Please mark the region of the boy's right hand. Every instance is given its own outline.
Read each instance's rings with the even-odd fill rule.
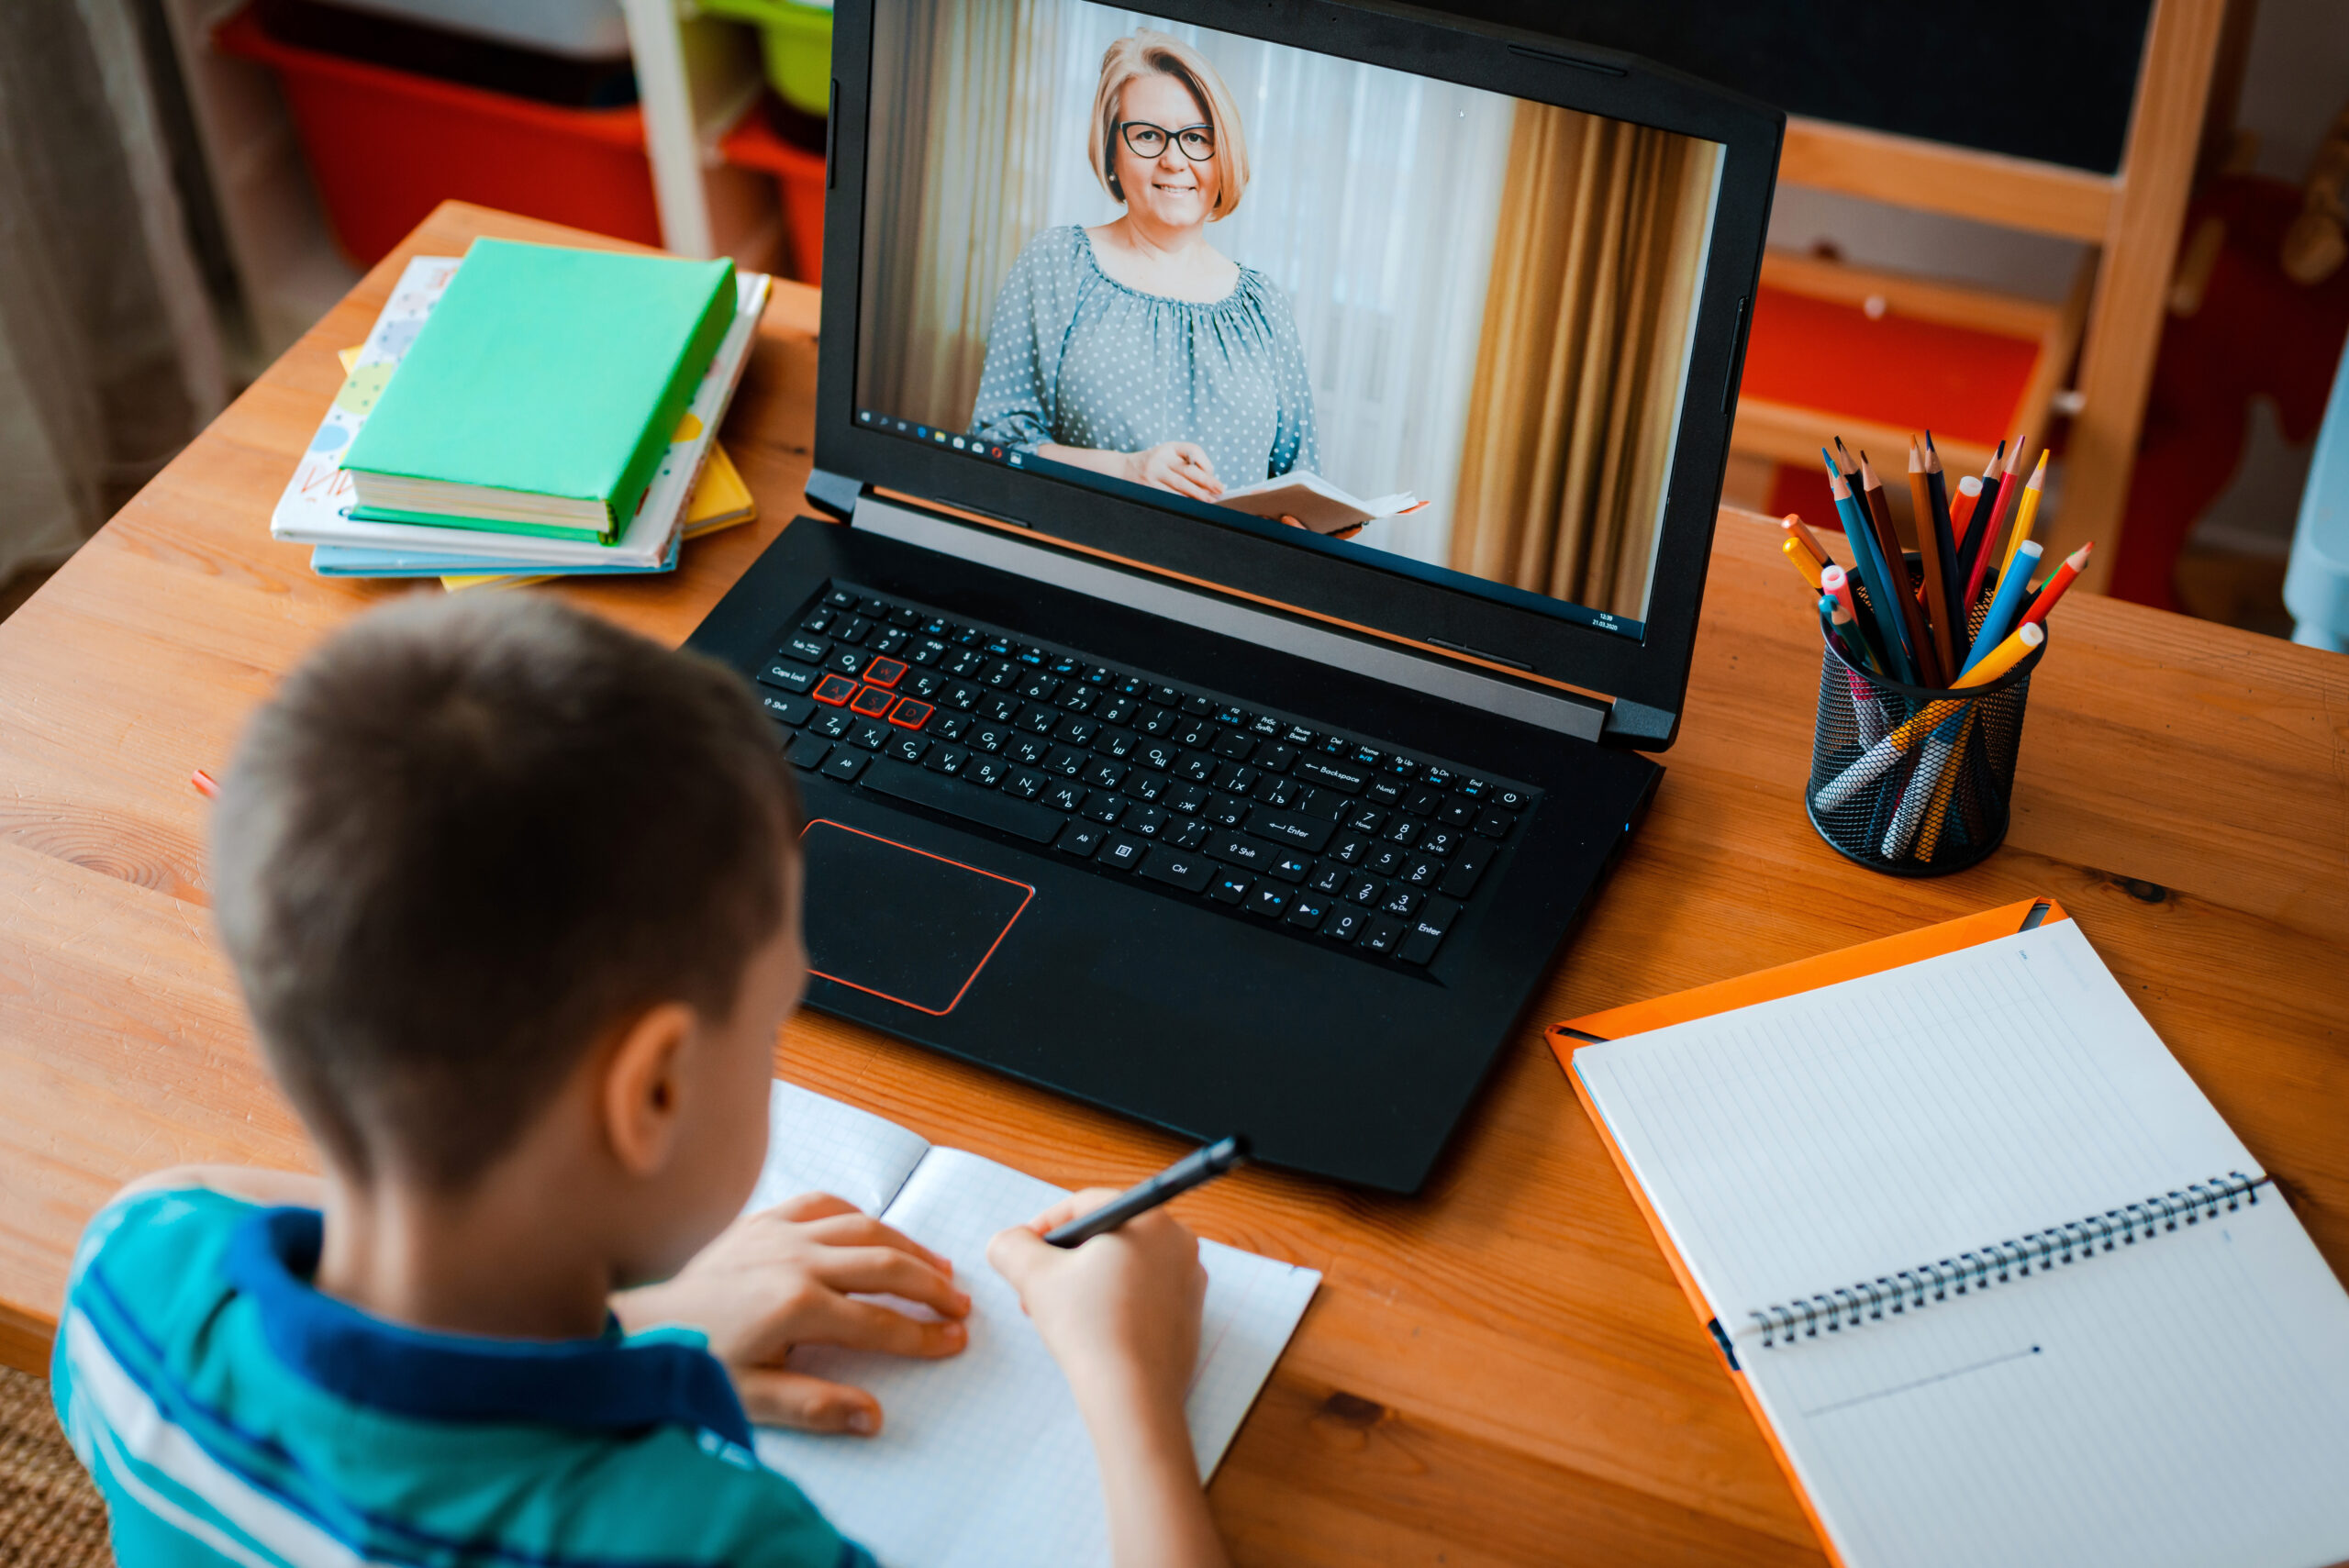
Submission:
[[[1207,1278],[1194,1235],[1162,1207],[1070,1250],[1044,1242],[1042,1234],[1115,1198],[1115,1189],[1098,1188],[1078,1192],[1030,1222],[997,1234],[989,1244],[988,1262],[1010,1283],[1082,1404],[1096,1398],[1140,1398],[1156,1409],[1180,1409],[1196,1363]]]

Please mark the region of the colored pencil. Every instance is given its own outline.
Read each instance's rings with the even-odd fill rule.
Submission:
[[[1822,606],[1832,606],[1829,613],[1831,625],[1841,636],[1841,646],[1848,662],[1881,673],[1881,669],[1868,648],[1862,632],[1846,573],[1842,566],[1831,563],[1822,573]]]
[[[2042,624],[2050,611],[2081,572],[2092,550],[2092,542],[2079,548],[2041,585],[2028,608],[2019,621],[2018,626]]]
[[[1959,548],[1959,563],[1962,575],[1970,573],[1982,547],[1984,536],[1995,517],[1999,489],[1998,465],[2004,455],[2006,443],[2002,440],[1988,462],[1977,485],[1977,499],[1970,511],[1967,528]],[[1969,600],[1961,609],[1971,609]]]
[[[1969,611],[1978,600],[1986,584],[1994,590],[2003,580],[2003,574],[1994,577],[1989,571],[1994,562],[2007,559],[1999,543],[2020,499],[2018,471],[2025,439],[2018,437],[2010,445],[2000,473],[1997,501],[1970,566],[1965,599]],[[1977,508],[1977,518],[1982,515],[1982,508]]]
[[[1888,581],[1901,616],[1907,644],[1922,685],[1943,686],[1947,677],[1943,665],[1936,659],[1925,619],[1909,581],[1905,552],[1891,517],[1882,483],[1863,451],[1861,461],[1867,512],[1888,566]]]
[[[1781,520],[1781,528],[1787,538],[1798,542],[1816,568],[1822,570],[1832,562],[1832,558],[1819,542],[1816,537],[1798,514],[1789,512]]]
[[[1821,588],[1820,569],[1795,538],[1787,538],[1782,541],[1781,551],[1814,590]]]
[[[1965,636],[1965,617],[1958,598],[1960,584],[1956,549],[1960,528],[1954,515],[1945,474],[1930,430],[1924,432],[1924,468],[1934,528],[1934,539],[1940,555],[1944,603],[1939,613],[1944,617],[1953,643]]]
[[[2021,543],[2030,538],[2042,495],[2042,490],[2048,457],[2046,450],[2043,447],[2035,466],[2022,492],[2016,518],[2000,567],[2001,579]]]
[[[1852,763],[1813,798],[1820,809],[1832,809],[1887,772],[1915,740],[1965,708],[1968,698],[1952,698],[1932,701]],[[2005,673],[2044,639],[2043,628],[2034,625],[2016,631],[1952,684],[1960,689],[1984,684]]]
[[[1983,481],[1976,475],[1965,475],[1959,482],[1957,495],[1949,506],[1954,539],[1964,539],[1966,536],[1967,525],[1983,492]]]
[[[1933,649],[1941,671],[1947,672],[1954,668],[1951,624],[1947,610],[1943,538],[1921,451],[1913,441],[1909,451],[1909,480],[1922,571],[1925,606]]]
[[[1831,491],[1855,558],[1856,593],[1865,594],[1876,636],[1875,650],[1888,677],[1907,684],[1916,684],[1915,671],[1905,651],[1901,619],[1888,584],[1893,581],[1859,501],[1831,458],[1827,460]]]
[[[2024,607],[2028,594],[2028,581],[2043,550],[2035,541],[2025,541],[2018,550],[2015,560],[2000,581],[1965,662],[1969,673],[1993,650],[2008,639]]]
[[[1933,785],[1926,814],[1913,854],[1920,862],[1931,862],[1946,822],[1946,814],[1954,785],[1966,762],[1966,750],[1980,709],[1971,707],[1960,718],[1958,732],[1948,758]]]

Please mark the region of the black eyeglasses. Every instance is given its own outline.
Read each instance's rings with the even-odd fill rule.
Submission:
[[[1201,123],[1173,131],[1150,122],[1129,121],[1118,123],[1117,130],[1128,149],[1144,160],[1156,160],[1165,152],[1170,138],[1186,158],[1194,162],[1211,161],[1216,151],[1212,127]]]

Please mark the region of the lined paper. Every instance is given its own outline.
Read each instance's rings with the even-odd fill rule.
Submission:
[[[2349,1298],[2277,1193],[2172,1230],[1903,1312],[1765,1347],[1750,1310],[1840,1289],[2257,1166],[2139,1014],[2074,923],[2067,921],[1907,967],[1576,1052],[1573,1063],[1664,1226],[1733,1342],[1740,1365],[1842,1560],[1854,1568],[2126,1562],[2188,1568],[2285,1568],[2349,1557]]]
[[[2349,1555],[2349,1301],[2285,1204],[2269,1192],[2257,1205],[2014,1284],[1884,1322],[1742,1355],[1748,1374],[1809,1496],[1853,1568],[1888,1563],[1958,1568],[1987,1564],[2130,1562],[2132,1568],[2320,1564]]]
[[[1573,1062],[1726,1329],[1742,1338],[1756,1309],[1951,1257],[2234,1172],[2261,1171],[2113,980],[2075,923],[2068,920],[1898,969],[1581,1051]]]
[[[1090,1443],[1067,1386],[1008,1286],[985,1261],[986,1243],[999,1229],[1029,1220],[1066,1195],[1062,1189],[973,1154],[919,1144],[920,1151],[878,1210],[890,1224],[953,1261],[957,1281],[973,1297],[968,1349],[950,1360],[928,1362],[810,1346],[792,1353],[793,1368],[869,1389],[885,1409],[884,1431],[870,1440],[762,1429],[756,1438],[760,1460],[792,1478],[837,1526],[893,1568],[981,1568],[1041,1563],[1108,1563],[1106,1514]],[[1199,1361],[1186,1408],[1202,1480],[1212,1473],[1319,1285],[1319,1273],[1203,1240],[1200,1252],[1208,1274]],[[834,1191],[887,1181],[913,1134],[881,1118],[780,1084],[770,1169],[777,1185]]]

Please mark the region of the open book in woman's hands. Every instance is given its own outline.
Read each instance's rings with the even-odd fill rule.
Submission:
[[[1270,519],[1290,517],[1316,533],[1331,534],[1367,522],[1414,509],[1422,503],[1409,491],[1367,500],[1359,499],[1314,473],[1301,470],[1224,491],[1219,504]]]

